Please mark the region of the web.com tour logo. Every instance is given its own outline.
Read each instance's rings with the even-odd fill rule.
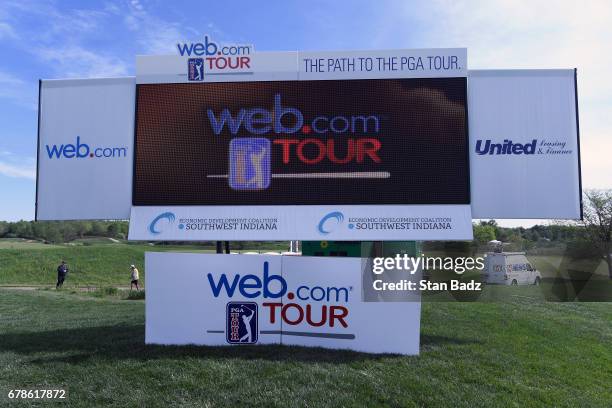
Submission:
[[[258,318],[264,319],[264,325],[269,327],[280,323],[281,327],[288,327],[300,325],[307,330],[300,330],[299,336],[338,338],[353,340],[356,335],[345,332],[350,329],[350,312],[349,301],[353,287],[300,284],[290,286],[283,276],[271,272],[269,264],[266,260],[263,264],[263,274],[222,273],[218,274],[208,273],[207,276],[212,296],[217,299],[229,299],[226,308],[226,327],[225,331],[227,343],[235,343],[252,344],[258,341]],[[259,299],[259,302],[241,300],[243,299]]]
[[[125,147],[93,147],[86,143],[82,143],[80,136],[77,136],[75,143],[55,144],[46,144],[45,147],[49,159],[73,159],[96,158],[126,158],[128,149]]]
[[[178,51],[181,56],[225,56],[246,55],[250,55],[253,51],[253,45],[243,45],[227,44],[220,45],[216,42],[210,40],[207,34],[204,37],[204,42],[186,43],[178,43],[177,46]]]
[[[251,58],[250,56],[253,52],[253,45],[219,44],[211,40],[206,35],[203,42],[185,43],[178,43],[177,48],[180,56],[189,57],[187,61],[188,72],[187,77],[189,81],[204,81],[204,71],[215,73],[231,71],[236,74],[251,74]]]
[[[230,164],[229,185],[234,190],[261,190],[269,187],[272,167],[270,160],[271,149],[276,149],[283,165],[291,165],[296,161],[306,166],[313,166],[326,161],[339,166],[355,163],[360,164],[370,162],[377,164],[382,163],[380,152],[382,144],[379,138],[380,128],[380,117],[374,114],[366,115],[362,114],[350,115],[337,114],[327,115],[317,115],[311,120],[306,118],[300,109],[282,104],[281,93],[276,93],[270,107],[243,107],[233,113],[228,107],[216,112],[211,108],[206,111],[212,131],[216,135],[227,134],[240,137],[232,139],[229,158]],[[341,134],[352,136],[341,142],[336,136]],[[345,143],[346,149],[338,146]],[[338,153],[343,150],[343,157]]]

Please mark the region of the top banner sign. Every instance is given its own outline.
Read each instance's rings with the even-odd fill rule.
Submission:
[[[137,84],[158,83],[166,83],[258,81],[308,80],[354,79],[411,78],[467,77],[467,52],[466,48],[438,49],[417,49],[357,51],[311,52],[263,52],[253,53],[253,47],[246,45],[221,45],[209,41],[207,36],[203,43],[190,43],[178,44],[179,55],[169,56],[136,56]]]

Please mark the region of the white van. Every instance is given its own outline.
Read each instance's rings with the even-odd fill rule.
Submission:
[[[539,285],[541,281],[541,274],[527,259],[524,252],[487,252],[485,258],[485,267],[483,271],[483,281],[489,284],[518,285]]]

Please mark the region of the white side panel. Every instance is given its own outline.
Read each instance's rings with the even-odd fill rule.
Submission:
[[[41,82],[37,195],[37,220],[96,219],[127,219],[130,213],[131,201],[134,122],[135,78],[71,80],[46,80]]]
[[[473,218],[543,218],[576,219],[581,217],[579,154],[574,70],[513,70],[469,71],[468,90],[472,213]]]

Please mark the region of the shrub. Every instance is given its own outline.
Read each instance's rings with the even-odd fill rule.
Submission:
[[[579,259],[584,259],[595,258],[599,259],[602,255],[596,245],[589,241],[581,239],[571,240],[567,245],[566,252],[570,258]]]
[[[113,287],[102,287],[104,288],[99,288],[95,290],[92,294],[97,297],[113,296],[117,296],[119,294],[119,290],[117,288]]]
[[[145,291],[143,290],[139,290],[141,291],[130,291],[128,294],[126,299],[129,300],[141,300],[145,299]]]

